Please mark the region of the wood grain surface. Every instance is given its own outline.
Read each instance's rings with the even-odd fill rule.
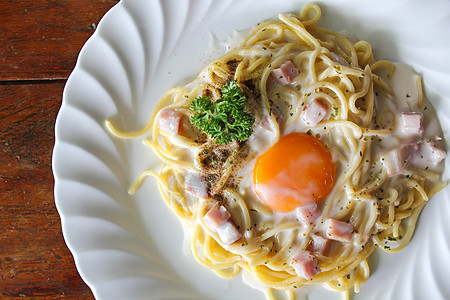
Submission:
[[[35,299],[94,299],[89,288],[81,279],[76,269],[72,256],[65,243],[62,235],[60,219],[55,206],[53,192],[54,181],[51,168],[51,160],[54,141],[54,124],[61,103],[62,93],[66,80],[74,66],[80,49],[93,32],[102,16],[119,1],[107,0],[61,0],[21,1],[1,0],[0,5],[0,107],[0,227],[1,231],[0,246],[0,299],[30,298]]]
[[[74,66],[78,54],[82,46],[94,30],[98,22],[108,9],[112,7],[118,1],[106,0],[41,0],[37,1],[27,0],[16,1],[2,0],[0,4],[0,27],[2,31],[0,35],[0,80],[66,79]]]

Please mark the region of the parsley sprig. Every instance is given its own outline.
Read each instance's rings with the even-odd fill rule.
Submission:
[[[190,118],[191,122],[197,127],[212,137],[216,139],[216,143],[225,145],[235,140],[240,142],[247,140],[253,131],[252,127],[254,120],[253,116],[244,111],[245,107],[246,98],[242,91],[241,87],[234,81],[230,81],[222,87],[221,93],[223,97],[213,103],[209,97],[197,97],[190,103],[190,109],[196,113]]]

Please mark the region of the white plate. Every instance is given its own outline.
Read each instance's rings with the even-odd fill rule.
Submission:
[[[53,159],[56,205],[61,215],[64,235],[81,275],[98,299],[263,299],[262,293],[244,284],[241,279],[223,280],[196,263],[191,256],[183,253],[183,234],[181,224],[163,203],[153,180],[148,178],[134,197],[127,195],[127,189],[142,170],[158,166],[157,158],[138,140],[118,140],[108,135],[103,126],[104,119],[110,118],[123,131],[136,131],[145,125],[155,104],[164,92],[184,79],[194,76],[209,62],[224,52],[209,45],[213,37],[223,41],[235,31],[249,27],[280,12],[296,12],[307,2],[299,0],[270,1],[266,0],[185,0],[123,0],[108,12],[81,52],[76,66],[66,85],[61,109],[56,122],[56,140]],[[332,0],[320,2],[323,12],[322,26],[353,32],[372,44],[377,58],[410,64],[423,76],[426,94],[438,110],[446,139],[450,140],[450,75],[450,31],[450,2],[443,0],[425,1],[417,0],[389,1]],[[388,255],[376,250],[371,261],[371,276],[355,299],[450,299],[450,285],[448,281],[450,262],[450,188],[446,188],[432,199],[422,213],[414,238],[408,247],[398,254]],[[341,299],[340,295],[320,289],[312,292],[310,299]]]

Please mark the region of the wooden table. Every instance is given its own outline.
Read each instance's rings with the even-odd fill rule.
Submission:
[[[74,66],[81,47],[94,31],[98,22],[105,12],[118,2],[113,0],[1,0],[0,5],[0,142],[0,228],[1,232],[0,245],[0,299],[12,299],[26,297],[44,299],[94,299],[90,289],[81,279],[75,267],[72,256],[63,239],[59,215],[56,211],[53,194],[53,179],[51,167],[51,160],[54,141],[54,124],[62,99],[62,92],[67,78]]]

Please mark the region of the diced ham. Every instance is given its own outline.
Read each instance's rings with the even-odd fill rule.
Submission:
[[[225,207],[220,205],[215,205],[206,213],[203,219],[205,223],[210,229],[215,231],[218,228],[230,219],[231,215]]]
[[[327,222],[326,232],[326,236],[330,239],[342,242],[348,242],[350,241],[352,237],[352,233],[354,229],[352,224],[330,218]]]
[[[296,208],[295,212],[297,216],[302,223],[309,224],[313,223],[320,215],[320,212],[315,202],[311,203],[301,207]]]
[[[185,178],[185,189],[189,192],[198,197],[200,197],[204,198],[208,197],[208,185],[206,181],[198,174],[194,173],[188,173],[186,177]]]
[[[430,160],[433,165],[436,165],[444,159],[445,159],[447,155],[445,151],[439,144],[434,141],[431,141],[426,143],[429,147],[431,151],[431,155]]]
[[[411,112],[405,113],[407,112],[400,114],[401,122],[401,128],[404,134],[419,135],[423,133],[423,114],[421,113]]]
[[[331,240],[323,237],[316,234],[312,234],[311,236],[311,240],[308,248],[311,252],[323,255],[326,254],[329,249],[331,245]]]
[[[293,61],[286,61],[277,68],[272,71],[272,75],[275,80],[280,84],[282,85],[286,85],[292,83],[295,78],[299,75],[299,73],[297,69],[292,62]]]
[[[310,126],[315,126],[320,122],[321,122],[326,115],[327,113],[328,107],[319,100],[315,99],[312,102],[305,106],[301,114],[301,118],[303,122]]]
[[[165,108],[159,112],[159,128],[163,131],[170,134],[175,135],[179,133],[180,124],[181,122],[182,114],[173,109]]]
[[[242,235],[231,221],[227,221],[219,227],[216,231],[219,236],[219,237],[223,243],[227,244],[231,244],[238,240],[242,237]]]
[[[221,241],[226,244],[231,244],[233,243],[242,237],[242,235],[237,228],[231,219],[231,215],[225,207],[220,205],[214,205],[203,218],[203,220],[208,228],[218,234]]]
[[[304,278],[308,280],[310,280],[317,274],[321,272],[321,270],[319,266],[318,261],[309,251],[301,251],[294,259],[291,263],[291,265],[294,269],[298,276]]]
[[[409,144],[404,144],[399,147],[389,151],[384,154],[381,158],[382,163],[386,169],[389,176],[392,176],[400,172],[408,167],[411,162],[412,158],[415,156],[418,149],[418,143],[407,143]]]
[[[419,147],[417,152],[412,162],[415,165],[419,167],[433,166],[437,166],[442,160],[446,158],[447,155],[445,150],[441,146],[438,142],[434,141],[429,141],[423,140],[418,143]]]
[[[389,176],[392,176],[404,170],[411,164],[417,167],[422,168],[436,166],[447,156],[446,152],[437,141],[423,140],[418,142],[404,144],[397,148],[389,151],[382,156],[381,160],[387,171]]]

